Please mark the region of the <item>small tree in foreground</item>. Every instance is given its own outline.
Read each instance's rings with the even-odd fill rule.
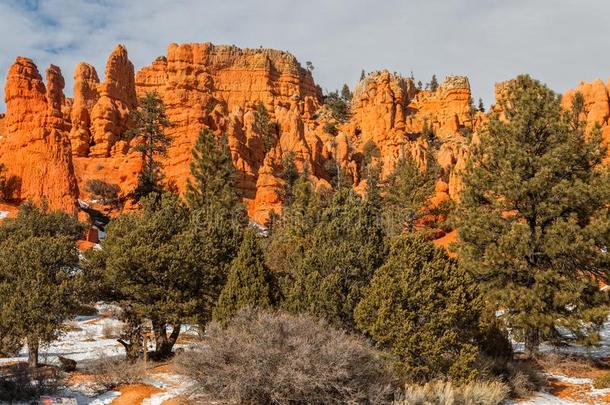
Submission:
[[[384,361],[360,339],[333,328],[327,324],[304,316],[265,312],[259,313],[243,310],[224,328],[214,322],[208,328],[205,346],[182,354],[177,358],[178,368],[197,382],[196,389],[203,399],[253,404],[287,404],[358,403],[382,404],[391,402],[393,392],[392,379]]]
[[[231,264],[226,284],[223,288],[213,312],[214,318],[222,324],[226,324],[240,309],[245,307],[260,308],[266,308],[272,305],[272,285],[271,274],[265,263],[264,253],[260,246],[259,237],[253,230],[247,230],[245,234],[238,254]]]
[[[505,98],[498,102],[504,116],[493,112],[480,137],[480,144],[474,147],[464,175],[460,209],[456,215],[459,238],[458,251],[462,266],[479,280],[488,301],[504,314],[502,318],[515,336],[524,340],[527,355],[535,357],[542,339],[566,339],[566,328],[576,337],[593,342],[608,313],[608,295],[599,291],[597,279],[607,279],[610,274],[610,217],[608,206],[610,199],[610,179],[607,168],[600,164],[608,149],[602,144],[598,127],[591,133],[585,133],[585,125],[578,120],[584,103],[580,94],[574,100],[572,111],[562,111],[560,97],[541,83],[527,76],[519,76],[510,83]]]
[[[444,250],[435,247],[420,234],[405,234],[397,239],[392,246],[387,262],[375,272],[369,288],[365,290],[363,298],[356,308],[355,317],[358,327],[373,339],[382,348],[397,356],[400,368],[409,380],[419,381],[448,376],[460,380],[467,380],[477,375],[474,366],[478,351],[474,341],[478,333],[480,306],[477,289],[469,275],[460,270],[454,261],[448,258]]]
[[[5,219],[0,227],[0,330],[14,337],[26,338],[28,346],[28,362],[31,367],[38,367],[38,350],[40,343],[47,343],[56,339],[63,327],[63,322],[75,315],[79,306],[77,301],[79,286],[77,271],[79,260],[76,241],[82,234],[84,228],[75,219],[64,213],[58,212],[49,212],[28,202],[20,207],[17,217]]]
[[[192,236],[192,227],[188,209],[178,196],[170,193],[159,195],[153,193],[142,200],[143,209],[139,212],[123,214],[114,219],[108,228],[108,233],[101,245],[102,249],[88,251],[85,268],[91,283],[101,282],[96,299],[106,299],[118,302],[123,309],[123,319],[128,324],[127,333],[120,341],[124,346],[129,360],[135,360],[141,353],[141,324],[147,319],[152,322],[156,346],[156,357],[163,358],[169,356],[179,336],[181,325],[186,322],[197,323],[202,312],[209,307],[208,301],[216,300],[217,278],[213,268],[203,261],[193,261],[191,252],[206,247],[195,242]],[[168,334],[170,326],[172,331]]]

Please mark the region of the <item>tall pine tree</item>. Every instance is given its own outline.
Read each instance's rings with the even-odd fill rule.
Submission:
[[[579,118],[583,105],[581,95],[575,98],[572,111],[562,111],[559,96],[539,82],[527,76],[519,76],[510,83],[505,96],[499,103],[501,114],[492,113],[480,137],[480,143],[474,147],[463,177],[464,185],[456,218],[459,234],[458,250],[462,265],[478,279],[490,303],[502,313],[502,318],[517,337],[524,339],[527,355],[535,356],[542,339],[566,337],[559,331],[568,329],[577,337],[591,340],[608,315],[608,295],[599,291],[597,280],[610,276],[610,255],[606,254],[610,241],[610,217],[608,209],[610,198],[610,180],[606,166],[600,165],[608,149],[601,144],[599,127],[588,133]]]
[[[192,159],[190,165],[191,177],[187,180],[187,184],[185,197],[191,210],[216,210],[221,209],[230,211],[242,209],[235,187],[236,175],[226,137],[216,138],[209,128],[203,128],[199,134],[192,152]]]
[[[198,136],[191,161],[191,176],[187,183],[186,198],[190,211],[190,227],[186,237],[186,245],[200,247],[184,253],[184,260],[195,265],[204,265],[212,277],[207,280],[208,285],[205,303],[201,306],[199,323],[203,325],[211,319],[212,310],[225,283],[229,264],[236,256],[242,240],[244,228],[248,222],[245,209],[235,188],[236,175],[226,137],[216,138],[209,129],[203,128]]]
[[[131,141],[135,140],[136,143],[133,149],[142,155],[143,168],[138,176],[138,181],[134,196],[136,200],[153,192],[157,192],[161,191],[161,183],[162,179],[161,166],[159,159],[167,156],[167,149],[171,142],[171,138],[165,134],[164,129],[172,126],[165,113],[164,103],[156,92],[149,92],[139,99],[138,106],[131,116],[134,126],[126,134],[127,139]]]
[[[266,308],[272,305],[272,283],[271,274],[265,263],[265,257],[259,241],[259,237],[253,229],[246,231],[238,255],[231,264],[226,284],[223,288],[214,311],[214,319],[225,325],[243,307]]]

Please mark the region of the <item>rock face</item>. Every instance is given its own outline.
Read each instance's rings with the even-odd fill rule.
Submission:
[[[96,157],[109,157],[120,138],[127,128],[129,111],[137,105],[134,77],[134,65],[129,61],[127,51],[124,46],[119,45],[111,54],[107,63],[105,73],[105,81],[97,87],[99,97],[91,112],[91,144],[89,155]]]
[[[0,162],[6,166],[10,197],[18,199],[46,200],[51,209],[62,209],[72,213],[76,213],[76,200],[78,196],[78,189],[72,163],[69,135],[70,124],[64,116],[67,105],[63,92],[64,80],[58,67],[51,65],[46,72],[47,86],[42,80],[37,68],[31,60],[26,58],[18,58],[9,70],[5,89],[6,115],[2,120],[2,137],[0,141]]]
[[[217,46],[207,44],[171,44],[168,48],[166,57],[160,57],[151,65],[140,70],[136,76],[136,87],[139,95],[152,91],[158,92],[164,101],[167,114],[175,126],[167,131],[173,139],[165,166],[166,176],[183,191],[189,171],[188,163],[197,134],[204,127],[210,128],[218,135],[227,134],[235,165],[239,174],[238,186],[249,208],[250,213],[256,220],[264,221],[271,206],[278,207],[277,191],[279,186],[278,174],[283,154],[293,151],[298,166],[318,167],[312,148],[316,146],[309,143],[305,136],[315,111],[320,105],[321,91],[314,83],[310,73],[301,67],[294,57],[286,52],[264,49],[240,49],[233,46]],[[254,110],[257,103],[262,103],[277,124],[277,146],[265,154],[261,137],[254,129]]]
[[[387,175],[392,172],[398,159],[409,153],[421,167],[425,167],[429,158],[436,158],[441,167],[448,182],[448,193],[455,199],[459,192],[459,176],[456,171],[465,164],[469,139],[468,135],[474,130],[479,118],[472,108],[470,86],[467,78],[459,76],[449,76],[435,92],[417,89],[412,81],[385,71],[369,74],[355,89],[352,104],[353,115],[348,126],[352,142],[360,150],[368,142],[372,142],[378,147],[383,165],[382,175]]]
[[[465,167],[470,143],[477,139],[476,132],[486,118],[484,113],[474,111],[468,78],[450,75],[434,92],[417,88],[411,79],[384,71],[371,73],[355,87],[348,122],[337,124],[338,134],[330,135],[323,127],[332,122],[320,90],[307,70],[289,53],[266,49],[249,49],[205,44],[170,44],[166,54],[136,73],[125,48],[120,45],[110,54],[102,83],[94,66],[82,62],[75,67],[73,99],[63,96],[64,80],[58,67],[51,65],[46,72],[46,85],[31,60],[19,57],[9,71],[6,88],[6,115],[0,115],[0,162],[6,166],[11,184],[11,196],[16,199],[48,200],[50,207],[74,212],[76,198],[88,199],[85,183],[91,179],[99,179],[119,185],[124,194],[134,189],[142,161],[122,136],[130,126],[129,115],[137,105],[137,97],[156,90],[164,102],[167,115],[174,125],[166,130],[172,141],[164,166],[165,178],[184,192],[192,149],[200,129],[209,128],[218,136],[226,134],[238,176],[237,184],[253,220],[264,224],[272,210],[280,211],[285,157],[291,154],[299,171],[306,170],[317,188],[330,188],[328,164],[338,165],[351,175],[357,192],[364,190],[363,169],[364,154],[374,146],[379,150],[377,160],[382,163],[382,177],[391,173],[401,156],[411,155],[423,169],[434,158],[442,170],[432,205],[458,198],[461,186],[460,171]],[[568,108],[576,91],[582,93],[585,101],[584,117],[591,126],[599,122],[606,140],[610,141],[610,99],[608,85],[597,81],[592,83],[582,83],[563,98],[564,107]],[[265,142],[256,121],[256,110],[261,103],[270,116],[272,143]],[[505,86],[501,84],[495,89],[499,99]]]
[[[20,58],[8,74],[6,118],[0,117],[0,134],[3,144],[1,159],[21,182],[15,198],[48,198],[52,205],[69,209],[77,197],[87,198],[85,183],[92,178],[118,184],[125,193],[134,188],[141,165],[140,157],[130,151],[130,146],[121,136],[129,126],[129,113],[137,104],[136,97],[155,90],[163,99],[168,117],[174,125],[166,131],[172,140],[167,159],[163,162],[166,178],[184,192],[193,145],[200,130],[206,126],[219,136],[226,134],[239,177],[237,185],[255,222],[265,222],[270,212],[281,209],[282,174],[286,154],[291,154],[299,171],[307,170],[316,187],[330,187],[326,165],[331,159],[351,174],[357,190],[362,190],[362,153],[366,144],[374,144],[380,151],[384,176],[391,172],[400,156],[409,153],[424,167],[432,155],[446,171],[436,199],[455,198],[459,190],[459,177],[453,168],[463,165],[469,139],[463,134],[474,127],[477,117],[472,113],[468,80],[462,77],[449,77],[436,92],[418,90],[411,80],[384,71],[371,74],[356,87],[351,105],[351,119],[340,126],[336,137],[327,133],[322,128],[328,121],[320,88],[316,86],[310,73],[290,53],[266,49],[243,49],[205,44],[170,44],[166,54],[135,74],[125,47],[118,45],[108,59],[102,84],[93,66],[82,62],[75,67],[73,100],[63,96],[64,81],[57,66],[48,68],[46,88],[31,60]],[[260,102],[267,110],[271,120],[273,143],[266,148],[256,122],[256,109]],[[35,157],[34,150],[45,165],[24,164]]]
[[[74,76],[74,84],[73,101],[70,118],[72,126],[70,136],[73,155],[78,157],[88,156],[92,140],[91,129],[91,114],[94,107],[99,99],[99,91],[98,93],[99,79],[97,73],[94,67],[86,63],[81,63],[76,66]]]
[[[597,124],[601,126],[603,139],[606,143],[610,142],[610,127],[609,123],[610,113],[610,99],[609,94],[610,82],[606,85],[600,79],[590,83],[582,82],[574,89],[566,92],[562,98],[562,106],[567,109],[571,107],[574,96],[578,93],[582,94],[584,101],[584,116],[582,118],[587,122],[587,126],[589,130]]]

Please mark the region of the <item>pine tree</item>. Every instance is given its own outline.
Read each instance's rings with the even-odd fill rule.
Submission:
[[[162,189],[161,184],[162,178],[160,158],[166,157],[168,148],[171,142],[171,138],[165,134],[164,130],[172,125],[166,116],[164,105],[159,95],[155,92],[149,92],[139,99],[138,106],[131,116],[134,127],[127,131],[126,136],[129,141],[137,141],[133,149],[142,155],[143,168],[138,177],[138,181],[134,196],[136,200],[153,192],[158,192]]]
[[[280,192],[282,199],[283,204],[290,205],[292,201],[293,197],[293,188],[295,184],[299,177],[299,173],[294,160],[294,152],[290,151],[290,152],[285,153],[282,159],[282,172],[281,176],[284,181],[283,189]]]
[[[479,98],[478,103],[478,111],[481,112],[485,112],[485,109],[482,98]]]
[[[516,337],[524,339],[527,355],[536,356],[541,339],[560,339],[559,328],[568,329],[578,338],[591,339],[608,315],[608,295],[599,291],[596,279],[609,277],[610,257],[604,252],[610,244],[610,218],[607,205],[610,200],[609,176],[606,167],[600,165],[607,149],[601,144],[599,127],[587,134],[584,125],[578,118],[582,110],[582,95],[575,98],[573,111],[562,111],[559,96],[539,82],[527,76],[519,76],[509,84],[506,97],[499,101],[501,114],[493,113],[480,138],[480,144],[474,147],[463,177],[464,186],[456,219],[459,233],[458,251],[463,267],[474,275],[480,283],[488,301],[503,313],[502,318]]]
[[[437,377],[467,380],[476,376],[474,365],[478,351],[474,341],[477,336],[481,303],[476,286],[471,277],[459,268],[453,260],[449,259],[444,250],[435,247],[420,234],[403,234],[393,242],[387,262],[376,271],[355,311],[355,317],[358,327],[369,336],[381,347],[396,356],[399,362],[399,367],[410,381],[424,381]]]
[[[329,109],[331,113],[332,118],[340,123],[346,122],[349,118],[350,112],[348,103],[340,96],[338,91],[334,91],[327,94],[324,99],[324,103]]]
[[[0,228],[0,307],[0,330],[8,331],[9,335],[21,339],[26,338],[28,345],[28,364],[32,367],[38,367],[38,350],[40,343],[52,342],[64,328],[63,322],[76,315],[81,284],[77,272],[79,260],[76,240],[82,236],[84,227],[73,218],[62,212],[48,212],[45,206],[39,208],[29,202],[22,205],[16,218],[4,219]]]
[[[360,78],[359,80],[361,81],[365,79],[366,75],[365,71],[363,68],[361,71]]]
[[[238,254],[231,264],[226,284],[223,288],[213,312],[215,320],[225,325],[243,307],[259,308],[266,308],[272,306],[272,281],[270,272],[265,263],[265,257],[259,241],[259,237],[252,229],[246,232]]]
[[[191,176],[187,181],[186,192],[185,196],[189,206],[194,211],[198,210],[215,211],[222,209],[224,213],[233,213],[242,209],[235,187],[236,175],[226,137],[216,138],[209,129],[203,128],[199,134],[192,152],[192,159],[190,165]]]
[[[344,102],[348,103],[351,101],[352,97],[352,93],[350,90],[348,85],[346,84],[344,84],[341,90],[341,97]]]
[[[226,280],[228,266],[237,255],[243,236],[243,231],[248,222],[247,214],[235,187],[236,175],[226,137],[216,139],[209,129],[203,128],[199,135],[194,148],[191,164],[191,178],[187,181],[186,200],[190,210],[191,223],[186,238],[186,246],[198,246],[184,253],[184,260],[195,266],[201,265],[206,267],[209,275],[206,300],[199,310],[200,314],[198,322],[202,326],[211,319],[211,311]]]
[[[121,214],[109,224],[107,236],[101,244],[102,249],[89,251],[85,263],[85,273],[92,284],[98,286],[98,294],[94,299],[108,299],[119,303],[124,310],[126,321],[130,324],[129,341],[121,341],[125,348],[129,359],[133,360],[140,355],[141,345],[139,331],[145,318],[152,322],[156,343],[156,355],[160,358],[168,356],[179,336],[181,325],[187,322],[198,323],[202,311],[212,306],[208,303],[216,300],[221,279],[209,262],[192,260],[192,252],[204,249],[208,255],[212,255],[212,243],[204,244],[197,243],[191,236],[190,211],[177,195],[166,192],[161,195],[152,194],[142,198],[142,211]],[[167,331],[170,326],[173,332],[168,336]]]
[[[393,172],[389,175],[384,184],[384,219],[386,223],[388,234],[393,237],[403,232],[410,232],[414,231],[420,220],[425,217],[431,218],[430,215],[434,213],[430,206],[430,198],[434,195],[435,185],[438,178],[438,167],[433,158],[429,158],[425,169],[421,169],[410,155],[405,155],[399,159]]]
[[[263,149],[265,154],[274,147],[277,142],[277,137],[275,131],[275,125],[272,121],[270,116],[265,106],[262,102],[258,102],[254,114],[254,130],[261,138],[263,145]]]
[[[433,75],[431,80],[429,84],[429,87],[430,91],[434,92],[438,89],[439,85],[436,75]]]
[[[363,199],[349,187],[338,189],[327,202],[320,198],[306,181],[300,180],[295,187],[295,197],[292,205],[284,212],[279,225],[271,236],[267,251],[269,267],[280,279],[281,291],[284,298],[281,305],[284,309],[294,312],[306,312],[326,319],[338,325],[354,329],[353,310],[360,298],[362,290],[368,283],[373,272],[385,258],[385,237],[376,206]]]

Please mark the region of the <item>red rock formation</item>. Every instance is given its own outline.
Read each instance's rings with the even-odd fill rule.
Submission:
[[[62,108],[65,102],[63,92],[64,80],[58,67],[51,65],[47,71],[47,87],[43,82],[37,68],[31,60],[26,58],[18,58],[11,67],[8,74],[5,91],[5,98],[7,111],[3,124],[3,136],[0,140],[0,161],[7,167],[7,176],[11,185],[11,197],[22,200],[30,198],[35,201],[46,200],[52,209],[61,209],[74,213],[76,209],[76,199],[79,193],[72,164],[70,144],[68,136],[69,124],[65,121]]]
[[[7,164],[10,175],[22,181],[13,194],[19,198],[49,199],[51,206],[72,210],[76,196],[87,197],[84,185],[90,179],[100,179],[120,185],[124,193],[134,188],[141,165],[140,158],[121,137],[129,125],[129,112],[136,107],[136,95],[157,91],[164,102],[167,114],[174,125],[166,131],[173,140],[164,167],[166,178],[183,191],[188,174],[192,147],[201,128],[208,127],[218,136],[226,134],[239,177],[237,183],[254,221],[265,222],[271,210],[281,210],[283,158],[291,152],[298,168],[309,172],[311,181],[318,187],[330,187],[324,164],[332,158],[353,177],[357,191],[365,190],[361,170],[363,149],[367,143],[374,143],[380,151],[384,177],[388,175],[402,155],[411,154],[423,168],[432,155],[443,170],[443,179],[438,184],[433,204],[458,198],[461,185],[460,172],[465,166],[470,143],[477,139],[476,130],[485,119],[484,114],[473,111],[469,83],[465,77],[449,76],[435,92],[417,89],[411,80],[385,71],[372,73],[356,86],[351,104],[351,117],[347,123],[338,125],[339,133],[334,137],[323,130],[324,124],[330,121],[327,108],[321,105],[322,95],[308,71],[302,68],[294,57],[286,52],[264,49],[246,49],[208,44],[170,44],[166,55],[136,73],[124,46],[118,46],[109,56],[103,84],[90,64],[80,63],[74,71],[74,99],[64,98],[62,73],[54,65],[48,69],[46,87],[32,61],[20,57],[9,72],[6,92],[7,112],[5,117],[0,116],[0,162]],[[585,118],[590,125],[597,121],[602,125],[606,139],[610,140],[610,99],[607,86],[599,82],[583,83],[563,98],[565,107],[576,90],[585,97]],[[276,144],[267,151],[256,128],[254,111],[258,103],[263,103],[271,117]],[[505,86],[499,84],[497,92],[499,98]]]
[[[217,135],[227,134],[235,165],[240,175],[238,185],[249,206],[251,215],[263,221],[269,211],[266,207],[273,205],[277,207],[279,182],[276,175],[284,152],[294,151],[298,165],[309,164],[311,168],[317,165],[312,158],[311,148],[307,143],[305,132],[306,121],[310,121],[320,104],[321,93],[308,72],[300,66],[294,57],[286,52],[264,49],[241,49],[231,46],[215,46],[211,44],[171,44],[168,48],[167,57],[160,57],[150,66],[139,71],[136,77],[137,91],[140,95],[150,91],[157,91],[163,98],[168,116],[175,126],[167,131],[173,139],[165,166],[166,175],[182,190],[189,172],[188,164],[197,134],[205,126],[211,128]],[[269,158],[265,158],[262,141],[253,128],[253,109],[258,102],[263,103],[278,126],[279,143]],[[264,178],[259,182],[259,174],[264,172]]]
[[[352,109],[353,115],[348,127],[354,146],[361,150],[366,142],[374,142],[380,150],[384,177],[393,170],[398,159],[406,153],[411,155],[423,169],[429,156],[435,156],[449,179],[448,192],[452,198],[457,198],[460,186],[459,176],[455,169],[464,167],[469,141],[465,134],[475,128],[476,115],[471,106],[470,86],[467,78],[458,76],[449,76],[435,92],[416,89],[412,81],[385,71],[371,73],[355,88]],[[433,132],[433,140],[423,136],[426,128]]]
[[[567,109],[571,107],[574,96],[578,93],[582,94],[584,101],[584,116],[582,117],[587,123],[587,127],[590,131],[597,123],[601,126],[603,140],[610,145],[610,127],[609,123],[610,113],[610,100],[609,93],[610,81],[607,86],[600,79],[590,83],[582,82],[574,89],[566,92],[562,98],[562,106]]]
[[[75,67],[74,78],[74,86],[73,101],[70,118],[72,126],[70,136],[73,154],[80,157],[89,155],[90,144],[92,140],[91,131],[91,114],[94,107],[99,99],[99,94],[98,90],[99,80],[97,73],[94,67],[86,63],[80,63]]]
[[[133,63],[129,62],[127,51],[124,46],[119,44],[111,54],[106,66],[104,82],[98,86],[99,97],[90,114],[91,118],[91,145],[89,155],[95,157],[109,157],[113,151],[113,147],[117,147],[122,152],[125,144],[118,142],[127,128],[129,111],[136,106],[136,95]]]

